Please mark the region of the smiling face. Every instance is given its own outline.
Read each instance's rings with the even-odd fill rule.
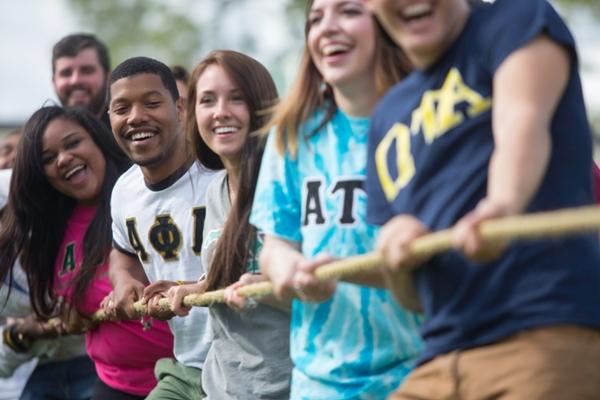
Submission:
[[[226,167],[239,164],[241,151],[247,139],[250,125],[250,116],[247,104],[241,91],[222,66],[215,64],[210,64],[204,71],[197,80],[196,87],[196,96],[195,115],[198,128],[201,137],[208,147],[220,157]]]
[[[111,100],[109,108],[110,121],[115,139],[119,145],[132,161],[142,167],[147,178],[151,181],[160,180],[163,175],[176,169],[186,161],[188,154],[184,151],[185,145],[185,138],[180,128],[183,106],[181,99],[175,101],[161,80],[159,75],[148,73],[141,73],[128,77],[119,79],[111,85]]]
[[[424,68],[434,63],[445,52],[458,36],[462,30],[468,17],[469,11],[467,0],[365,0],[392,39],[404,50],[411,61],[418,68]]]
[[[82,203],[94,203],[99,199],[104,179],[106,164],[104,156],[87,131],[79,124],[71,120],[59,117],[48,123],[42,138],[42,162],[45,174],[51,186],[57,191]]]
[[[362,82],[371,83],[373,79],[373,63],[375,52],[375,26],[372,16],[360,0],[315,0],[309,12],[308,23],[307,46],[313,62],[325,81],[334,87],[341,87],[352,83],[356,84]]]
[[[0,144],[0,169],[4,169],[11,168],[14,166],[18,143],[20,142],[21,133],[17,132],[9,135]]]
[[[60,57],[56,59],[54,67],[53,81],[54,89],[62,104],[68,107],[81,106],[85,107],[94,114],[98,115],[104,106],[107,74],[100,63],[97,52],[94,48],[85,48],[73,57]]]

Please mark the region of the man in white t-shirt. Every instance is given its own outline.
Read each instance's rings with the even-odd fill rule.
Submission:
[[[110,277],[114,290],[108,309],[121,317],[134,318],[133,303],[149,293],[155,294],[148,303],[154,304],[177,281],[196,281],[204,272],[200,256],[205,209],[205,188],[213,174],[193,159],[181,128],[184,108],[183,102],[179,97],[175,80],[169,68],[161,62],[146,57],[135,57],[125,61],[115,68],[110,79],[109,117],[116,141],[135,164],[119,178],[113,190],[111,202],[114,248],[110,256]],[[169,322],[174,338],[174,352],[176,360],[161,360],[157,363],[156,372],[159,384],[147,399],[177,399],[200,398],[204,396],[201,384],[201,372],[210,340],[206,309],[194,308],[186,318],[174,317]],[[155,313],[154,316],[166,319],[173,317],[173,313]]]

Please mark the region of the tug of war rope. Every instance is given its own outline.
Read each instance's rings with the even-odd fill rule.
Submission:
[[[600,230],[600,207],[590,206],[556,211],[527,214],[489,220],[481,223],[479,228],[482,239],[487,242],[529,240],[558,237]],[[372,252],[363,255],[350,257],[334,261],[320,267],[315,271],[315,275],[319,281],[339,280],[381,268],[384,264],[382,256],[377,252]],[[421,236],[414,241],[410,247],[411,260],[421,260],[452,249],[452,228]],[[186,296],[183,301],[183,305],[187,307],[197,306],[204,307],[225,302],[224,289],[198,294],[191,294]],[[249,299],[257,299],[275,294],[271,282],[261,282],[244,286],[237,289],[237,295]],[[103,311],[98,309],[92,316],[92,320],[100,322],[113,319]],[[139,301],[134,304],[134,308],[140,317],[147,315],[147,306]],[[170,310],[168,299],[161,299],[159,305],[162,310]]]

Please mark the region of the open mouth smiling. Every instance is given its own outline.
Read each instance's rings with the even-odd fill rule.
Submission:
[[[422,18],[428,17],[433,14],[433,8],[431,4],[427,3],[419,3],[413,4],[408,6],[402,10],[401,17],[407,22],[418,20]]]

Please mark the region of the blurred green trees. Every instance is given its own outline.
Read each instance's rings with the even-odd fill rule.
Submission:
[[[247,53],[257,58],[269,68],[283,93],[294,73],[303,39],[304,16],[307,0],[88,0],[66,0],[79,22],[87,30],[95,33],[109,46],[114,66],[129,56],[144,55],[157,58],[171,64],[181,64],[191,69],[207,51],[217,48],[233,48]],[[591,15],[596,19],[600,19],[600,0],[549,0],[558,6],[568,20],[582,14]],[[600,132],[600,110],[592,110],[591,118],[596,128],[596,132]],[[594,68],[584,62],[582,68]],[[256,13],[260,13],[262,18],[256,18]],[[281,42],[278,47],[272,42]]]

